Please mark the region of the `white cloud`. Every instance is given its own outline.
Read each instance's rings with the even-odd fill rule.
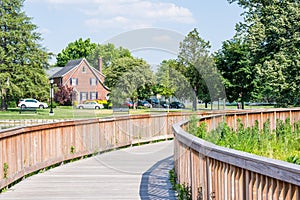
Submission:
[[[39,0],[44,1],[53,6],[67,9],[74,8],[80,11],[85,15],[89,17],[89,19],[86,19],[85,23],[88,27],[94,29],[97,25],[99,29],[104,26],[119,28],[121,25],[125,29],[131,27],[138,28],[136,27],[156,26],[156,24],[163,22],[186,24],[193,24],[195,20],[191,11],[187,8],[171,3],[162,2],[146,0]],[[27,0],[30,1],[36,1],[34,0]]]
[[[191,24],[195,22],[193,15],[189,9],[175,5],[176,4],[170,3],[154,2],[143,0],[116,0],[112,1],[106,0],[94,0],[95,5],[88,9],[84,8],[83,12],[91,17],[86,23],[89,27],[96,28],[94,27],[98,25],[99,28],[104,26],[108,24],[117,28],[121,26],[125,29],[132,28],[140,28],[156,26],[157,23],[165,22],[187,24]],[[126,22],[122,21],[116,21],[115,16],[126,18]],[[91,23],[91,19],[92,21],[96,21],[99,23]]]
[[[104,29],[110,28],[111,29],[115,28],[127,29],[134,29],[145,28],[151,26],[151,24],[145,23],[145,21],[133,20],[120,16],[116,16],[118,17],[113,17],[108,19],[94,18],[89,19],[85,21],[85,25],[89,27],[93,32],[100,32]]]
[[[46,28],[38,28],[38,32],[42,34],[48,34],[52,32],[48,29]]]

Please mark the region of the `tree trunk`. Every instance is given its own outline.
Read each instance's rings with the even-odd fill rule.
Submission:
[[[193,109],[191,110],[196,111],[197,111],[197,99],[196,90],[194,90],[193,93]]]
[[[6,96],[2,95],[1,108],[1,110],[7,110],[6,101],[5,97]]]

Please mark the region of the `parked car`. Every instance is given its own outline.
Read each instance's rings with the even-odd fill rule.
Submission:
[[[165,101],[160,101],[160,106],[162,106],[164,108],[168,108],[169,107],[169,103]]]
[[[159,103],[159,100],[154,98],[151,98],[146,100],[147,101],[154,107],[158,107]]]
[[[34,99],[21,99],[18,103],[18,107],[23,108],[39,108],[41,109],[48,108],[48,104],[47,103],[39,102],[38,100]]]
[[[133,108],[134,104],[134,103],[130,101],[127,101],[122,105],[127,106],[130,108]]]
[[[176,108],[177,109],[182,108],[180,109],[185,108],[185,105],[183,103],[179,102],[171,102],[170,104],[170,108]]]
[[[88,101],[86,102],[85,102],[76,106],[78,107],[76,108],[81,109],[102,109],[104,108],[103,104],[100,104],[94,101]]]
[[[139,100],[137,103],[137,106],[142,106],[148,108],[152,108],[152,105],[147,101],[143,100]]]

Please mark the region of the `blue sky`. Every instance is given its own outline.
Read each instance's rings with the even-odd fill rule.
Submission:
[[[212,44],[211,53],[221,48],[222,42],[233,37],[235,30],[235,24],[242,20],[241,14],[242,10],[235,4],[230,4],[225,0],[123,0],[25,0],[24,9],[27,15],[33,18],[32,22],[39,27],[37,31],[41,33],[43,38],[42,45],[52,52],[57,54],[70,43],[80,38],[90,38],[93,43],[105,43],[113,38],[130,31],[148,28],[159,28],[157,29],[172,31],[184,36],[194,28],[197,28],[202,38]],[[143,58],[151,64],[159,64],[161,60],[175,57],[175,54],[155,49],[148,50],[141,48],[133,53],[135,56]],[[130,39],[133,43],[136,38],[144,36],[138,34]],[[166,38],[162,34],[161,39]]]

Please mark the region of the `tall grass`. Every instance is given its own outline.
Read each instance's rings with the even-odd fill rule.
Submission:
[[[297,164],[300,164],[300,120],[292,125],[289,118],[284,121],[278,119],[276,123],[276,129],[271,131],[270,124],[270,120],[265,121],[262,129],[259,129],[259,124],[257,120],[254,126],[250,127],[245,127],[245,125],[238,119],[237,123],[238,125],[236,130],[230,127],[224,122],[220,123],[216,129],[208,133],[206,124],[202,122],[195,128],[195,123],[197,126],[197,119],[192,118],[189,128],[189,132],[196,136],[220,146],[222,146],[246,152],[251,153],[262,156],[276,159],[286,161]]]

